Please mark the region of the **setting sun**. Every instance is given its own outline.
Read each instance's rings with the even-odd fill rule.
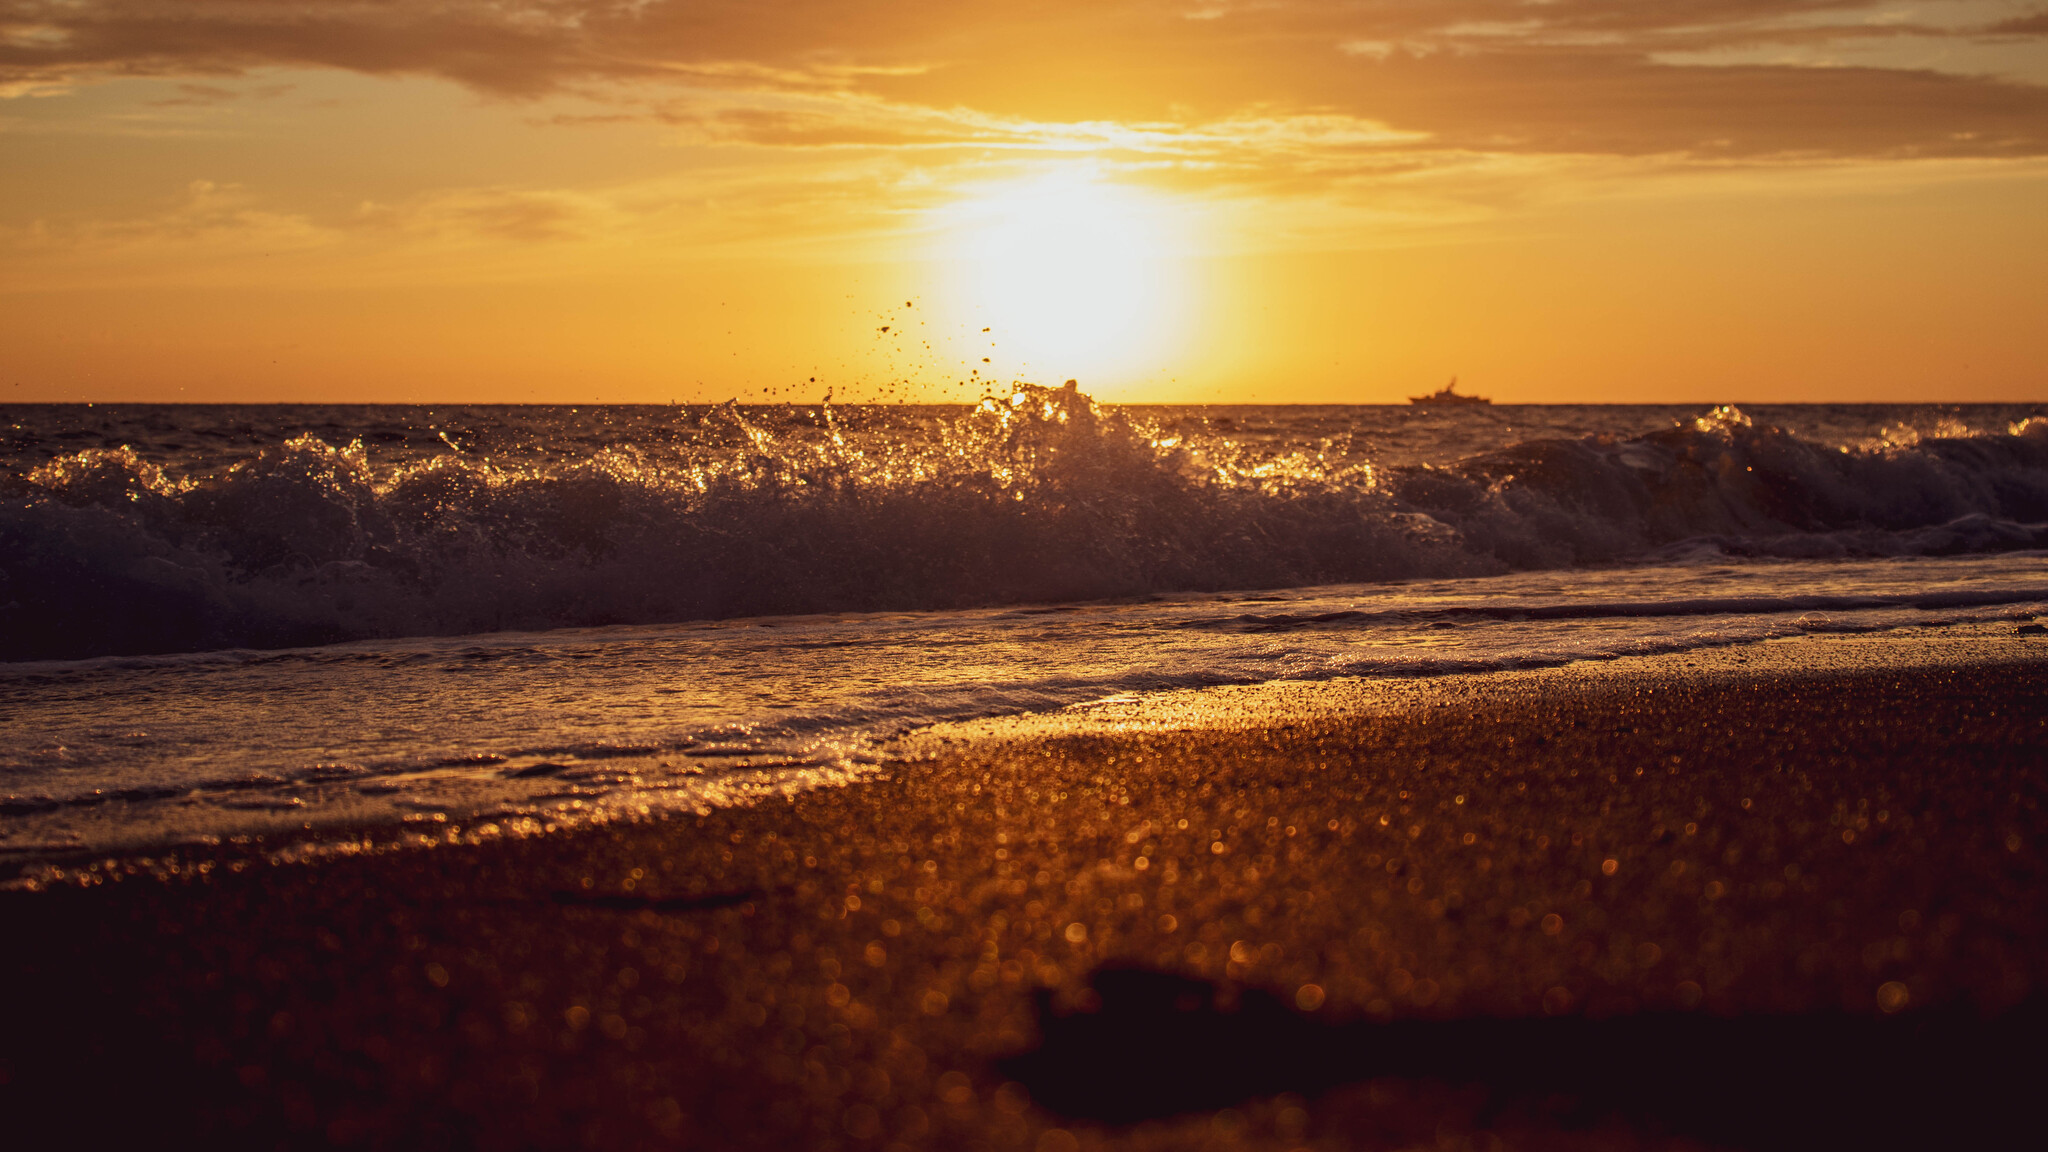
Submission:
[[[950,273],[941,298],[972,334],[991,330],[979,343],[995,348],[998,360],[1028,375],[1108,380],[1159,370],[1185,326],[1190,303],[1182,261],[1188,228],[1165,198],[1099,180],[1092,173],[1064,173],[991,188],[938,210],[940,262]]]

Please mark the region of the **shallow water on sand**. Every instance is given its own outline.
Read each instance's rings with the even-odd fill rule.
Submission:
[[[0,665],[0,851],[18,858],[78,848],[129,827],[172,840],[233,832],[256,812],[297,822],[394,821],[457,810],[547,821],[717,804],[740,788],[826,783],[874,762],[876,741],[934,722],[1055,708],[1165,689],[1286,680],[1405,677],[1536,667],[1821,633],[1939,628],[2048,615],[2048,576],[2037,553],[1985,557],[1671,564],[1572,574],[1553,573],[954,612],[821,615],[369,642],[273,651],[248,650]]]

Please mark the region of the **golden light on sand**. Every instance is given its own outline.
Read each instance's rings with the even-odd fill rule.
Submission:
[[[999,364],[1035,376],[1105,382],[1161,370],[1186,326],[1190,300],[1184,255],[1189,229],[1184,211],[1163,196],[1106,181],[1086,172],[1065,172],[979,190],[939,211],[939,257],[950,278],[943,294],[947,307],[972,334],[987,326],[990,334],[974,343]]]

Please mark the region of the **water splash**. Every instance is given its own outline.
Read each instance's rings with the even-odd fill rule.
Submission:
[[[1648,435],[1529,440],[1439,466],[1382,466],[1347,442],[1289,443],[1277,451],[1223,431],[1193,430],[1095,403],[1078,389],[1021,385],[930,423],[855,430],[831,406],[776,421],[729,404],[680,417],[673,435],[555,458],[474,449],[378,464],[361,439],[296,435],[223,466],[175,476],[127,446],[69,452],[0,484],[0,660],[312,644],[346,639],[855,610],[944,608],[1577,567],[1664,555],[1903,555],[2043,547],[2048,534],[2048,419],[2028,418],[1999,433],[1947,429],[1846,447],[1808,441],[1727,407]]]

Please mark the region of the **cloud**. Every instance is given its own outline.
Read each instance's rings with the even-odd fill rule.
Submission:
[[[240,94],[235,90],[212,85],[187,83],[178,85],[178,95],[148,102],[151,106],[160,107],[191,106],[205,106],[223,103],[237,99]]]
[[[2026,38],[2037,37],[2048,37],[2048,10],[2027,16],[2010,19],[1991,25],[1985,29],[1986,33],[1993,36]]]
[[[242,185],[198,179],[187,184],[175,201],[148,213],[129,217],[40,219],[19,227],[0,227],[0,263],[9,273],[0,277],[0,291],[48,285],[49,259],[58,259],[71,275],[118,266],[137,255],[173,250],[188,256],[195,253],[239,259],[285,253],[302,253],[332,246],[334,233],[301,214],[266,205]]]
[[[1387,128],[1433,148],[1625,155],[1688,153],[1720,158],[2048,155],[2048,87],[2016,80],[1906,67],[1825,67],[1673,59],[1675,55],[1876,42],[2048,38],[2048,14],[2024,4],[1930,2],[1880,8],[1863,0],[1551,0],[1273,0],[1255,5],[1144,0],[899,0],[8,0],[0,0],[0,91],[97,75],[222,76],[264,66],[320,66],[381,75],[436,75],[499,97],[524,98],[569,89],[670,118],[709,138],[773,147],[918,147],[987,141],[997,122],[1168,124],[1184,129],[1258,117],[1336,117]],[[833,113],[756,107],[741,96],[766,93],[847,97]],[[696,109],[676,109],[684,89],[699,95]]]
[[[456,238],[465,237],[532,242],[575,240],[605,231],[613,222],[604,204],[594,197],[559,191],[506,189],[464,189],[441,192],[400,206],[364,202],[345,224],[352,229],[419,237]]]

